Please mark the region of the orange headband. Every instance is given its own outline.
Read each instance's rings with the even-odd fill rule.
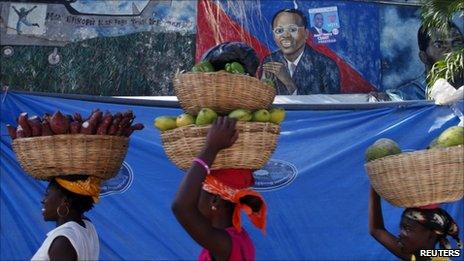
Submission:
[[[232,220],[233,226],[239,231],[241,231],[241,221],[240,210],[244,211],[250,219],[253,224],[260,229],[265,234],[266,216],[267,208],[264,200],[262,196],[257,192],[250,189],[236,189],[226,185],[213,176],[211,175],[207,175],[205,180],[203,183],[203,189],[208,192],[214,194],[219,195],[223,199],[231,202],[236,204],[235,207]],[[251,208],[247,205],[240,202],[240,198],[248,195],[257,197],[261,200],[262,204],[261,209],[257,212],[253,212]]]
[[[64,188],[74,193],[81,195],[87,196],[91,196],[95,204],[99,201],[100,189],[101,179],[93,176],[89,176],[86,180],[81,180],[71,181],[61,178],[56,177],[55,179],[58,184]]]

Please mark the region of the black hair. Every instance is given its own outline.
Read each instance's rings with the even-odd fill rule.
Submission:
[[[274,28],[274,22],[277,17],[280,13],[285,13],[283,12],[295,14],[299,16],[301,18],[302,26],[304,26],[304,28],[307,28],[307,19],[304,13],[299,10],[295,9],[283,9],[274,14],[271,24],[271,28]]]
[[[64,188],[60,185],[57,183],[55,179],[51,179],[49,184],[49,188],[51,187],[55,188],[61,192],[66,198],[70,200],[70,208],[75,210],[81,213],[87,212],[93,208],[93,199],[91,196],[87,196],[74,193]],[[73,181],[80,180],[84,180],[88,177],[87,176],[79,175],[71,175],[64,177],[59,177],[69,180]]]
[[[432,231],[438,231],[441,233],[436,233],[436,243],[439,243],[442,249],[446,249],[449,245],[449,241],[447,240],[447,236],[452,237],[457,242],[459,247],[462,244],[459,237],[459,229],[456,223],[449,213],[442,208],[428,209],[410,208],[406,208],[401,215],[401,219],[410,218],[406,216],[406,212],[413,211],[418,212],[423,214],[426,222],[420,222],[416,220],[412,219],[415,222],[425,228]],[[436,222],[435,215],[438,215],[443,222]]]
[[[419,28],[417,37],[418,41],[419,50],[425,52],[430,42],[431,38],[429,33],[423,24],[421,27]],[[462,36],[462,33],[457,25],[451,21],[448,21],[448,25],[450,29],[453,28],[455,28]]]
[[[263,204],[262,200],[259,198],[255,196],[249,195],[245,196],[240,198],[240,203],[248,205],[252,210],[254,212],[258,212],[262,208]]]
[[[314,18],[318,15],[321,15],[322,17],[322,13],[316,13],[313,15],[313,19]]]

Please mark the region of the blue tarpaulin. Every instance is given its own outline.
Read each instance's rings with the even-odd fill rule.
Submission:
[[[278,145],[272,159],[264,169],[256,172],[257,188],[263,193],[268,205],[268,217],[267,234],[263,235],[246,221],[245,226],[250,233],[256,247],[257,260],[392,260],[396,259],[369,235],[367,227],[367,205],[369,182],[364,169],[364,150],[376,140],[383,137],[395,140],[402,149],[423,149],[446,128],[458,124],[459,120],[450,106],[435,106],[428,102],[381,103],[369,108],[354,105],[350,108],[333,110],[308,108],[287,111],[287,118],[283,123]],[[47,112],[52,113],[58,110],[70,114],[77,112],[87,116],[94,107],[113,112],[132,109],[137,117],[135,121],[145,124],[146,128],[133,134],[124,164],[117,177],[103,185],[101,201],[88,213],[88,217],[93,221],[99,234],[101,246],[100,258],[106,260],[122,259],[131,260],[161,260],[196,259],[200,248],[177,223],[170,209],[170,205],[183,173],[168,160],[163,150],[159,133],[153,126],[153,119],[161,115],[179,115],[182,109],[144,104],[122,104],[113,99],[107,99],[103,102],[42,96],[31,94],[9,92],[2,95],[1,116],[1,198],[0,260],[29,259],[36,251],[55,224],[43,221],[40,202],[46,186],[45,182],[37,181],[25,174],[17,162],[4,124],[16,124],[16,117],[22,112],[40,116]],[[382,202],[386,227],[394,234],[398,234],[401,209]],[[464,228],[464,200],[442,205],[457,220],[459,227]]]

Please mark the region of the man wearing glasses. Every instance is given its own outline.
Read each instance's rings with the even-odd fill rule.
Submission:
[[[279,50],[272,53],[264,59],[262,67],[263,77],[274,81],[278,95],[297,95],[320,94],[335,94],[340,93],[340,81],[339,70],[335,62],[329,58],[317,52],[305,43],[309,35],[308,31],[306,30],[307,20],[305,16],[301,11],[294,9],[285,9],[276,13],[272,20],[273,33],[275,42],[279,46]]]

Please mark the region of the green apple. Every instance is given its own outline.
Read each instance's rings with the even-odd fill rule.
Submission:
[[[176,121],[177,127],[180,127],[190,125],[195,123],[195,120],[193,116],[187,113],[184,113],[178,116],[177,115]]]
[[[262,109],[254,112],[252,117],[252,121],[257,122],[269,122],[270,118],[271,120],[271,115],[268,110],[264,109]]]
[[[446,147],[450,147],[460,145],[464,145],[464,127],[456,126],[452,126],[441,133],[437,139],[436,144],[439,146]]]
[[[200,125],[198,126],[204,125],[212,124],[217,117],[217,113],[211,109],[209,108],[202,108],[198,114],[196,120],[196,125]]]
[[[246,122],[251,120],[252,118],[252,114],[250,110],[244,109],[237,109],[233,111],[228,115],[229,118],[233,118],[237,120],[237,121],[241,121]]]
[[[270,110],[271,118],[270,117],[270,122],[277,124],[280,124],[285,118],[285,114],[286,116],[285,110],[282,108],[274,108]]]

